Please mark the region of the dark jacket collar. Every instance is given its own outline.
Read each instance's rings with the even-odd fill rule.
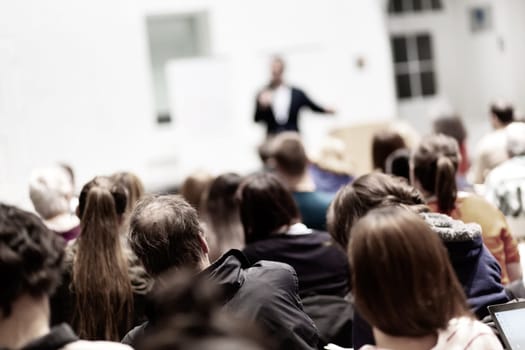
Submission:
[[[62,324],[52,328],[48,334],[33,341],[23,347],[23,350],[55,350],[60,349],[71,343],[78,341],[78,338],[69,326],[65,324]]]
[[[237,292],[242,286],[245,280],[244,270],[251,266],[248,260],[240,250],[232,249],[224,254],[210,266],[201,272],[201,276],[206,276],[222,288],[225,294],[225,298],[224,303],[227,303]]]

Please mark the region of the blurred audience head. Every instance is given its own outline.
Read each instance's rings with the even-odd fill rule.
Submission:
[[[0,288],[0,324],[9,319],[16,310],[19,298],[27,297],[47,303],[47,299],[54,291],[60,282],[64,255],[64,241],[46,227],[40,219],[35,215],[12,206],[0,204],[0,278],[2,282],[2,288]]]
[[[446,135],[440,134],[426,137],[415,150],[412,156],[412,168],[413,172],[412,181],[413,185],[422,191],[426,197],[436,196],[439,211],[448,215],[455,207],[455,203],[457,196],[456,176],[460,159],[458,145],[455,139]]]
[[[213,179],[213,176],[209,173],[205,171],[197,171],[187,177],[181,186],[180,193],[188,203],[196,209],[200,214],[203,196],[206,192],[209,186]]]
[[[388,129],[384,129],[386,130],[381,130],[374,133],[372,143],[372,160],[374,169],[378,169],[383,172],[385,172],[385,164],[386,160],[390,154],[395,151],[406,147],[405,141],[398,132]]]
[[[502,128],[514,121],[514,106],[507,101],[503,100],[498,100],[491,104],[490,108],[491,116],[491,121],[493,128],[498,129]]]
[[[68,173],[60,165],[51,167],[36,169],[32,173],[29,185],[29,190],[30,198],[37,213],[45,220],[47,220],[59,215],[70,212],[70,200],[73,196],[74,189]]]
[[[295,132],[283,132],[273,138],[269,146],[269,158],[270,165],[274,167],[279,177],[286,178],[300,178],[306,173],[309,162],[304,145],[299,134]]]
[[[345,144],[341,139],[334,137],[328,137],[323,140],[319,153],[312,162],[320,168],[326,171],[337,174],[352,175],[352,168],[346,154],[346,148]]]
[[[521,122],[513,122],[506,127],[505,131],[507,139],[507,150],[510,157],[521,156],[525,155],[525,123]]]
[[[403,205],[411,207],[416,211],[422,211],[426,210],[424,199],[418,191],[401,178],[375,172],[359,177],[352,183],[341,189],[337,194],[329,209],[327,216],[327,223],[328,229],[334,240],[346,250],[350,236],[350,231],[357,220],[374,208],[385,207],[397,205]]]
[[[236,193],[243,178],[239,175],[234,173],[225,173],[215,178],[210,185],[203,206],[203,217],[209,228],[216,237],[218,243],[220,255],[231,249],[242,249],[244,246],[244,237],[239,210],[239,204],[236,198]]]
[[[147,196],[138,202],[130,218],[130,224],[129,243],[132,250],[141,261],[146,271],[153,276],[157,276],[162,273],[171,269],[177,269],[184,268],[196,270],[201,270],[208,261],[208,246],[204,238],[196,210],[179,195],[158,195],[156,196]]]
[[[241,183],[238,192],[238,198],[240,205],[240,215],[247,244],[267,237],[279,231],[285,232],[288,227],[300,221],[300,215],[296,204],[290,192],[279,180],[276,176],[266,173],[259,173],[249,177]]]
[[[353,280],[355,303],[360,313],[373,327],[386,334],[397,337],[419,337],[434,334],[440,329],[446,329],[449,321],[453,318],[469,314],[466,299],[462,288],[449,261],[448,253],[441,240],[424,220],[414,212],[398,206],[391,206],[386,208],[375,209],[358,221],[352,229],[349,250],[349,257]]]
[[[77,213],[81,223],[81,234],[75,242],[77,249],[73,264],[72,285],[76,298],[74,317],[74,324],[79,336],[85,339],[96,339],[100,333],[103,324],[104,339],[118,341],[120,332],[119,326],[124,323],[131,325],[133,310],[133,300],[132,289],[128,269],[128,261],[122,246],[121,233],[122,216],[125,212],[127,203],[127,197],[125,188],[108,177],[96,177],[81,188]]]
[[[137,350],[187,350],[191,349],[200,350],[232,349],[245,350],[258,350],[273,349],[272,345],[251,322],[230,316],[222,307],[225,297],[225,291],[211,281],[199,275],[195,276],[191,271],[181,270],[174,274],[170,273],[160,279],[150,297],[150,312],[155,316],[150,319],[151,325],[137,345]]]
[[[408,182],[410,179],[410,150],[403,148],[395,151],[388,156],[385,161],[385,173],[406,179]]]
[[[126,189],[128,195],[127,200],[126,212],[130,213],[134,207],[137,201],[141,199],[145,192],[143,183],[139,177],[133,173],[129,172],[119,172],[112,175],[112,179]]]
[[[466,140],[467,136],[467,132],[463,122],[459,116],[455,115],[441,115],[434,119],[433,124],[433,134],[443,134],[449,136],[453,138],[457,141],[458,145],[462,145]]]

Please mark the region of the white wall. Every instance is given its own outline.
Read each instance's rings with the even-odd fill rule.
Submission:
[[[67,0],[18,0],[0,3],[0,169],[0,199],[29,207],[26,184],[32,168],[58,161],[70,162],[77,171],[79,186],[95,175],[124,169],[137,172],[150,187],[176,182],[182,178],[190,167],[182,163],[194,145],[177,142],[177,123],[167,126],[156,126],[152,97],[150,67],[145,31],[145,15],[209,11],[210,55],[215,59],[224,60],[231,69],[230,110],[237,127],[233,130],[217,129],[218,134],[231,136],[225,142],[235,141],[234,135],[242,135],[243,144],[237,146],[244,162],[239,169],[255,163],[254,147],[263,137],[263,129],[251,123],[255,91],[266,82],[267,58],[279,51],[289,60],[289,82],[302,86],[319,102],[336,107],[339,113],[335,120],[307,117],[303,130],[311,143],[330,125],[393,117],[395,106],[389,48],[380,0],[291,0],[287,1],[269,0],[249,1],[231,0],[96,0],[87,2]],[[356,68],[355,60],[362,56],[368,64],[361,70]],[[210,159],[218,156],[210,143]],[[176,86],[178,77],[171,77],[170,86]],[[205,167],[209,159],[200,159],[201,166]]]
[[[497,0],[445,0],[443,11],[420,15],[407,15],[389,18],[389,32],[400,33],[423,30],[428,31],[433,35],[436,70],[437,74],[438,93],[435,97],[398,102],[398,116],[413,122],[422,133],[430,130],[430,115],[443,106],[448,106],[459,112],[465,119],[469,130],[470,148],[474,148],[477,140],[489,129],[488,108],[490,102],[499,97],[508,99],[523,109],[525,105],[525,70],[522,63],[525,59],[525,42],[523,41],[525,4],[522,0],[501,1]],[[491,5],[493,13],[493,28],[487,32],[471,33],[468,10],[475,5]],[[505,50],[500,50],[500,40],[504,42]]]

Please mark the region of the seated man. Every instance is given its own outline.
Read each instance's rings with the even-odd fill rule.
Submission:
[[[0,279],[2,283],[0,290],[0,348],[29,350],[44,349],[52,350],[57,349],[69,350],[82,349],[131,349],[124,345],[107,342],[90,342],[80,341],[68,325],[63,324],[50,329],[49,324],[50,315],[49,308],[49,296],[60,281],[61,272],[64,253],[64,241],[54,233],[47,228],[39,218],[32,214],[11,206],[0,204]]]
[[[317,190],[311,174],[308,170],[309,161],[303,144],[298,133],[290,132],[285,132],[278,135],[270,142],[269,149],[269,158],[268,163],[275,171],[277,176],[288,188],[292,193],[301,214],[302,221],[307,227],[318,230],[326,230],[326,216],[327,210],[334,196],[334,193],[322,192]]]
[[[223,301],[224,309],[237,316],[259,324],[265,332],[274,336],[280,348],[299,349],[316,349],[318,340],[317,330],[311,319],[304,313],[298,294],[297,277],[294,270],[288,265],[275,262],[261,261],[251,266],[240,251],[232,250],[225,254],[211,265],[208,256],[209,248],[201,230],[196,211],[179,196],[164,195],[146,198],[140,201],[131,215],[129,240],[131,248],[142,262],[147,272],[156,277],[169,270],[191,269],[207,277],[224,289],[226,297]],[[145,323],[131,331],[124,339],[124,343],[133,344],[146,332],[149,324]],[[156,321],[154,312],[150,317],[150,321]]]

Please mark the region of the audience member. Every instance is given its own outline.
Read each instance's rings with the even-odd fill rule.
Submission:
[[[297,273],[299,281],[299,292],[302,297],[313,294],[346,296],[348,289],[348,264],[344,251],[333,244],[330,236],[327,232],[315,231],[300,222],[299,212],[291,194],[280,182],[275,176],[267,173],[260,173],[247,178],[240,186],[238,194],[240,205],[240,214],[247,245],[243,251],[251,264],[263,260],[277,261],[291,265]]]
[[[333,243],[329,233],[312,230],[300,222],[298,209],[290,193],[275,176],[267,173],[261,173],[250,177],[241,184],[239,191],[240,211],[247,244],[244,253],[251,263],[263,260],[277,261],[291,265],[297,273],[299,284],[299,293],[303,301],[305,311],[315,322],[319,331],[320,345],[335,343],[344,346],[352,346],[351,324],[353,313],[352,306],[343,298],[348,292],[349,283],[348,279],[349,275],[348,261],[343,250]]]
[[[322,230],[326,230],[326,215],[327,209],[334,196],[333,193],[322,192],[317,190],[311,175],[308,171],[309,160],[299,134],[292,132],[286,132],[278,135],[273,139],[270,148],[270,164],[279,178],[290,190],[297,204],[304,224],[309,227],[315,229]]]
[[[213,176],[209,173],[201,170],[202,171],[197,171],[187,177],[183,183],[180,190],[180,194],[184,197],[186,201],[196,209],[199,214],[202,210],[201,205],[203,200],[203,196],[208,189],[210,184],[213,180]]]
[[[433,134],[443,134],[451,137],[455,139],[459,147],[460,158],[456,177],[457,189],[464,191],[472,191],[472,186],[467,179],[467,173],[470,166],[470,162],[467,147],[467,133],[462,119],[456,115],[442,115],[433,120]]]
[[[142,319],[143,309],[143,299],[147,291],[148,284],[143,274],[132,275],[137,269],[130,270],[130,257],[126,255],[122,242],[120,226],[123,222],[122,217],[126,209],[126,192],[124,188],[107,177],[96,177],[85,185],[81,191],[77,213],[80,219],[82,234],[68,248],[67,265],[62,284],[52,300],[52,317],[53,324],[64,322],[70,323],[81,338],[96,340],[100,339],[118,341],[131,327]]]
[[[353,179],[351,166],[345,154],[345,145],[343,141],[334,137],[327,137],[324,141],[318,156],[313,159],[309,167],[309,171],[311,175],[317,190],[319,191],[333,193],[337,192],[341,187],[351,182]]]
[[[525,123],[517,122],[509,125],[505,131],[507,139],[507,150],[510,158],[493,169],[487,177],[485,184],[485,195],[488,201],[497,206],[505,215],[513,234],[520,237],[525,237],[525,209],[524,205],[525,201]]]
[[[231,349],[240,350],[267,350],[275,348],[269,337],[261,332],[252,322],[233,317],[221,307],[225,291],[209,280],[200,276],[194,277],[191,272],[182,271],[175,273],[168,273],[161,277],[150,298],[151,300],[149,309],[157,316],[142,338],[138,340],[137,350],[186,350],[190,349],[201,350]]]
[[[493,130],[482,138],[477,145],[476,149],[477,151],[472,165],[471,174],[471,182],[475,184],[480,184],[484,183],[486,175],[495,167],[504,161],[508,159],[506,144],[506,137],[503,129],[514,120],[514,110],[513,106],[506,102],[502,101],[498,101],[490,106],[491,118],[491,125]]]
[[[226,297],[221,301],[224,308],[235,315],[257,323],[269,334],[273,335],[281,348],[298,349],[316,349],[318,340],[317,331],[312,321],[303,311],[297,291],[297,277],[293,268],[285,264],[275,262],[261,261],[251,266],[242,253],[236,250],[230,250],[211,265],[208,256],[209,249],[201,229],[196,210],[178,196],[165,196],[146,197],[138,203],[131,218],[130,245],[149,273],[155,277],[169,270],[176,272],[183,268],[192,270],[196,273],[210,279],[226,291]],[[128,332],[123,342],[129,344],[134,344],[147,328],[148,322]],[[154,325],[156,316],[152,314],[149,319]]]
[[[485,244],[498,261],[501,267],[502,282],[506,284],[511,281],[521,278],[521,271],[520,258],[517,243],[510,231],[504,215],[494,206],[489,203],[483,198],[477,195],[464,192],[458,192],[455,179],[459,162],[459,153],[457,143],[453,138],[443,135],[433,135],[424,139],[414,153],[412,159],[413,167],[413,185],[421,191],[427,199],[429,208],[434,212],[443,213],[467,223],[477,223],[482,227],[483,239]]]
[[[70,204],[73,197],[74,188],[68,173],[60,166],[54,166],[34,170],[30,180],[29,189],[30,198],[36,211],[40,216],[48,228],[50,229],[67,241],[75,239],[80,233],[80,223],[78,217],[71,212]]]
[[[0,204],[0,277],[2,284],[0,291],[0,348],[5,349],[39,350],[39,349],[54,350],[65,349],[69,350],[84,349],[120,349],[124,350],[130,348],[120,344],[105,342],[93,342],[79,341],[77,336],[68,325],[64,324],[49,328],[49,297],[60,281],[64,255],[64,242],[52,232],[34,215],[11,206]]]
[[[472,224],[466,225],[445,215],[439,214],[426,214],[424,218],[434,231],[441,239],[449,252],[450,261],[465,292],[469,306],[479,319],[488,315],[487,306],[507,302],[509,299],[501,283],[501,270],[498,263],[482,242],[480,226]],[[358,178],[351,184],[339,191],[330,208],[328,223],[329,229],[334,239],[347,249],[351,230],[357,220],[373,209],[382,207],[399,206],[407,207],[416,212],[422,213],[429,210],[424,204],[424,200],[420,193],[401,179],[379,173],[372,173]],[[355,348],[374,342],[372,332],[370,328],[357,312],[354,316],[353,343]]]
[[[403,148],[397,150],[393,152],[386,158],[385,163],[385,173],[388,174],[403,178],[408,181],[410,180],[410,157],[411,153],[409,149]]]
[[[235,196],[242,179],[240,175],[233,173],[226,173],[215,178],[210,185],[206,195],[202,206],[203,215],[202,216],[207,225],[208,230],[212,232],[208,233],[214,236],[217,243],[217,248],[215,252],[210,252],[210,257],[212,261],[219,257],[231,249],[238,249],[240,250],[244,248],[244,234],[239,213],[239,205]]]
[[[386,166],[386,160],[390,154],[399,149],[407,148],[405,142],[401,135],[397,132],[393,130],[388,129],[384,129],[378,131],[374,133],[372,141],[372,161],[374,170],[378,170],[382,172],[386,171],[385,164]]]
[[[71,185],[71,189],[72,188],[74,193],[71,199],[70,200],[70,212],[74,214],[78,205],[78,198],[76,194],[76,180],[75,173],[73,168],[70,164],[61,162],[63,163],[58,163],[58,166],[64,169],[67,173],[69,177]]]
[[[131,213],[137,201],[143,197],[145,193],[144,186],[141,180],[138,176],[133,173],[129,172],[118,172],[112,175],[112,180],[125,188],[127,192],[127,196],[126,213]]]
[[[361,315],[372,325],[377,346],[365,346],[360,349],[446,349],[465,348],[494,350],[503,348],[489,327],[474,319],[468,310],[465,296],[450,264],[446,249],[425,221],[416,214],[402,207],[389,207],[371,211],[352,228],[349,252],[350,263],[352,267],[355,304]]]

